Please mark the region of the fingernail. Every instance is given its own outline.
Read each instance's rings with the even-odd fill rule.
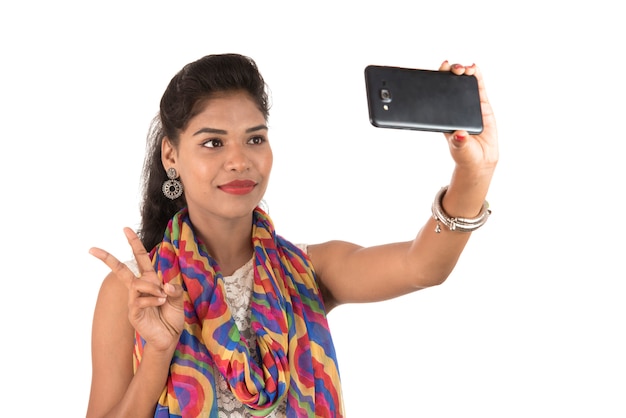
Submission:
[[[463,141],[467,138],[466,137],[465,135],[455,134],[454,137],[455,140],[458,141]]]

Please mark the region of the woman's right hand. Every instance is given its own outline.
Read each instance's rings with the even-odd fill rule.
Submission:
[[[129,228],[125,228],[124,232],[131,247],[141,275],[138,277],[123,263],[106,251],[99,248],[91,248],[89,253],[104,262],[119,279],[123,281],[128,289],[128,302],[129,320],[133,327],[154,350],[161,351],[172,350],[176,345],[183,329],[184,323],[183,291],[181,286],[169,283],[163,284],[154,270],[148,253],[137,235]]]

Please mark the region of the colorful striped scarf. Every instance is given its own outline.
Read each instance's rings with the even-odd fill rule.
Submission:
[[[151,252],[154,267],[163,281],[181,284],[184,290],[185,325],[170,366],[168,380],[158,402],[155,417],[218,417],[215,368],[224,376],[236,398],[244,404],[252,416],[267,416],[286,396],[288,417],[343,417],[343,406],[337,362],[322,299],[310,259],[298,248],[275,233],[271,218],[258,207],[253,213],[254,280],[251,299],[251,329],[255,337],[260,357],[260,365],[251,355],[248,343],[240,334],[226,301],[223,277],[218,265],[195,235],[186,209],[181,210],[169,221],[163,241]],[[144,342],[137,334],[135,350],[135,369],[141,360]]]

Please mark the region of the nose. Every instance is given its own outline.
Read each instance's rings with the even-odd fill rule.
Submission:
[[[243,172],[249,169],[251,163],[249,158],[246,152],[245,146],[241,144],[234,144],[228,149],[227,156],[225,163],[225,168],[230,171]]]

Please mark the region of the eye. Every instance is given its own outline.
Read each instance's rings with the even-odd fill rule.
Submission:
[[[253,136],[255,137],[251,137],[248,141],[248,144],[259,145],[260,145],[267,141],[265,140],[267,139],[262,136]]]
[[[205,141],[202,145],[205,147],[210,148],[215,148],[223,146],[222,140],[215,138]]]

